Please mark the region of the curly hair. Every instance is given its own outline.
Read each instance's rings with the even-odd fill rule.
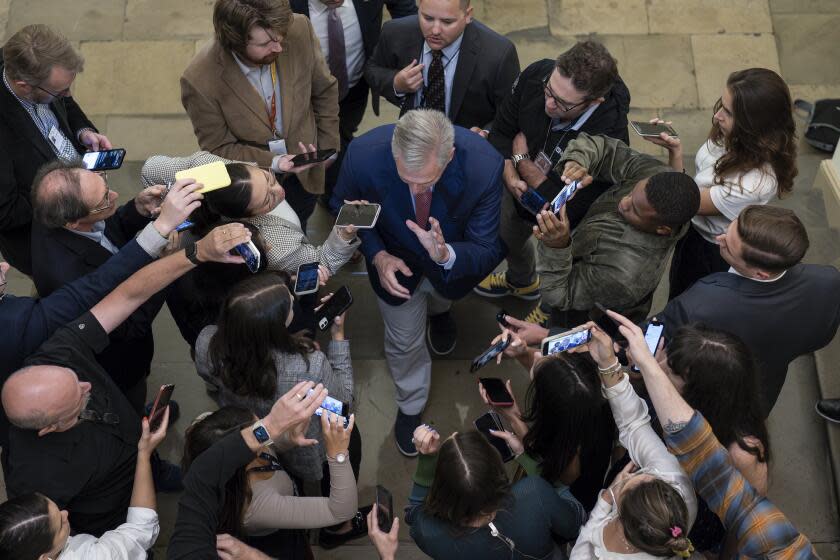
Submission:
[[[606,95],[618,78],[617,62],[602,44],[592,41],[584,41],[576,44],[569,50],[559,55],[555,63],[556,69],[565,77],[569,78],[577,91],[586,93],[587,100],[597,99]]]
[[[761,170],[767,165],[771,166],[777,182],[777,196],[781,198],[792,192],[794,179],[798,174],[796,136],[791,97],[788,86],[776,72],[762,68],[751,68],[731,73],[727,80],[727,87],[733,99],[732,110],[733,126],[730,134],[725,134],[714,119],[709,138],[715,145],[725,148],[725,153],[715,164],[715,183],[723,185],[726,177],[737,176],[739,180],[745,174],[753,170]],[[718,99],[714,109],[715,114],[722,108],[722,99]]]

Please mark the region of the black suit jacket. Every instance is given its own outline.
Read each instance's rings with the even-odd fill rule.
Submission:
[[[32,219],[32,211],[30,203],[30,192],[32,181],[38,169],[44,164],[57,158],[49,140],[42,135],[30,116],[10,91],[0,81],[0,250],[5,260],[26,274],[32,274],[32,266],[30,258],[30,226]],[[87,149],[77,141],[77,132],[84,128],[96,129],[71,97],[56,98],[50,105],[59,122],[61,130],[73,143],[81,154]],[[0,55],[0,73],[4,72],[4,64]]]
[[[519,73],[520,67],[516,48],[510,40],[474,19],[465,28],[452,87],[449,117],[454,124],[467,128],[475,126],[489,128],[499,107]],[[386,22],[379,42],[365,69],[365,77],[372,90],[372,103],[375,114],[379,115],[379,95],[401,108],[401,114],[414,108],[415,94],[408,94],[403,97],[396,96],[393,86],[394,76],[415,59],[421,60],[424,42],[417,15]]]
[[[49,229],[36,222],[32,226],[33,279],[40,296],[46,297],[59,288],[98,269],[113,255],[95,241],[61,228]],[[163,304],[165,292],[160,292],[137,309],[125,322],[110,334],[111,345],[96,357],[102,366],[122,389],[130,388],[149,373],[154,347],[151,327],[154,319]],[[129,201],[106,221],[105,235],[116,247],[124,247],[150,221],[138,213],[133,201]]]
[[[369,58],[379,40],[380,34],[382,28],[383,8],[387,6],[390,16],[394,19],[416,14],[417,8],[414,0],[356,0],[354,4],[362,36],[365,53],[365,59]],[[310,17],[308,0],[289,0],[293,12]]]
[[[674,335],[679,326],[691,323],[698,323],[735,334],[743,340],[752,351],[758,363],[758,379],[765,416],[770,413],[782,389],[790,362],[799,356],[820,349],[832,340],[840,323],[840,272],[832,266],[800,264],[788,270],[782,278],[770,283],[759,282],[728,272],[712,274],[699,280],[688,290],[667,304],[663,312],[656,316],[664,322],[666,340]]]

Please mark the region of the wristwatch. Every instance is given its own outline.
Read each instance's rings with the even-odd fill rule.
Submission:
[[[185,247],[185,255],[188,260],[192,263],[197,266],[202,263],[197,259],[197,242],[193,242]]]
[[[337,463],[342,464],[347,461],[347,453],[345,452],[338,452],[335,457],[327,457],[333,459],[337,462]]]
[[[521,153],[523,154],[514,154],[511,158],[515,169],[516,168],[517,168],[519,163],[523,160],[530,159],[530,158],[529,154],[525,153]]]
[[[271,446],[274,442],[269,433],[267,429],[260,419],[253,424],[251,428],[254,435],[258,442],[264,447]]]

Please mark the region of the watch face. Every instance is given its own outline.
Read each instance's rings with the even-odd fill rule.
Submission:
[[[264,426],[259,425],[253,428],[253,433],[259,443],[264,443],[270,440],[270,436]]]

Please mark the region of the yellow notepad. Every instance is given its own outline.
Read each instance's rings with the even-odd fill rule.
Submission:
[[[199,192],[204,193],[229,186],[232,181],[223,162],[219,161],[176,172],[175,176],[176,180],[190,178],[203,185],[203,188]]]

